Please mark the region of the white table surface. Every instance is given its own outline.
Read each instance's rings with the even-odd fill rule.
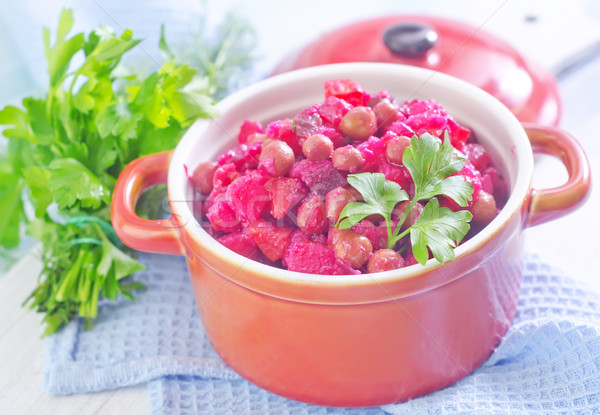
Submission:
[[[278,13],[291,14],[288,2],[246,2],[232,1],[208,2],[208,10],[212,18],[233,7],[246,14],[258,30],[258,51],[264,57],[256,66],[266,71],[290,51],[315,38],[320,34],[347,22],[381,14],[385,11],[396,13],[436,12],[441,15],[467,21],[506,39],[527,55],[560,75],[559,85],[564,105],[562,127],[580,140],[589,157],[594,179],[600,166],[600,142],[596,137],[600,120],[600,77],[600,53],[592,53],[600,36],[600,8],[591,1],[569,2],[569,7],[562,1],[509,1],[471,2],[467,0],[451,2],[425,1],[410,6],[391,1],[373,2],[368,11],[349,6],[347,1],[319,2],[306,1],[295,6],[293,21],[281,21],[272,17]],[[23,308],[21,304],[35,286],[40,264],[35,249],[26,255],[6,274],[0,276],[0,356],[4,357],[0,370],[0,414],[149,414],[148,394],[145,385],[113,391],[72,396],[55,397],[44,393],[42,375],[43,346],[41,317]],[[593,289],[600,290],[600,244],[596,241],[600,231],[600,221],[596,217],[600,204],[600,194],[595,188],[586,205],[574,214],[526,231],[526,250],[537,253],[548,263],[563,269],[567,275],[588,282]],[[1,84],[0,105],[39,88],[43,73],[22,70],[26,66],[39,62],[39,55],[24,53],[25,48],[33,48],[39,37],[39,31],[25,39],[14,38],[16,22],[4,26],[0,24],[0,51],[17,50],[25,56],[18,65],[12,61],[0,66],[0,79],[11,79],[10,88]],[[95,25],[94,19],[137,29],[138,20],[129,21],[119,2],[95,0],[74,6],[77,20],[79,11],[88,13],[82,22]],[[22,24],[29,28],[54,24],[59,6],[49,4],[44,12],[32,11],[33,5],[24,2],[16,7],[17,15],[36,16]],[[544,160],[537,166],[534,184],[539,187],[557,185],[564,177],[560,164]],[[318,4],[329,19],[316,18],[307,26],[311,8]],[[158,23],[163,16],[151,12],[159,3],[152,1],[142,16],[155,16]],[[536,24],[526,23],[525,16],[538,16]],[[158,31],[158,24],[140,31]],[[281,32],[285,33],[286,48],[281,45]],[[175,2],[174,7],[182,7],[188,1]],[[565,71],[573,62],[579,62],[569,71]],[[157,38],[149,36],[148,44]]]

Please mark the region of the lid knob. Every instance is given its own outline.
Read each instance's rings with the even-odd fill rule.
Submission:
[[[438,38],[437,32],[430,27],[416,23],[401,23],[388,28],[383,35],[383,42],[392,53],[399,56],[407,58],[417,58],[421,57],[430,49],[434,46]]]

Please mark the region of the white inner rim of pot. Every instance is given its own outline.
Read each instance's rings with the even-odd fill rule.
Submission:
[[[471,128],[492,156],[495,164],[510,184],[511,194],[500,214],[483,230],[454,250],[457,257],[475,250],[510,219],[520,207],[530,187],[533,169],[532,151],[527,137],[520,123],[506,107],[490,95],[468,83],[446,75],[414,67],[381,63],[348,63],[308,68],[276,76],[241,90],[222,101],[218,106],[221,116],[213,120],[200,120],[190,127],[176,148],[170,164],[168,179],[168,191],[173,212],[203,247],[204,254],[239,264],[241,268],[260,273],[266,277],[280,280],[322,282],[328,285],[340,285],[408,278],[438,264],[435,259],[429,260],[425,266],[416,265],[400,269],[373,274],[349,275],[324,275],[308,274],[281,269],[250,260],[226,248],[205,232],[195,220],[192,208],[192,190],[185,172],[184,164],[191,174],[199,163],[217,158],[222,153],[236,144],[240,125],[245,120],[260,121],[265,125],[274,120],[294,116],[298,111],[323,99],[323,81],[331,79],[351,78],[362,85],[365,91],[373,94],[384,88],[400,101],[408,99],[436,99],[460,124]],[[498,137],[493,141],[489,141],[491,137]]]

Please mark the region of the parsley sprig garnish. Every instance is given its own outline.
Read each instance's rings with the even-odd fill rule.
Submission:
[[[400,240],[409,234],[414,257],[420,263],[424,265],[429,258],[429,250],[440,263],[455,258],[454,249],[461,241],[470,229],[469,222],[472,218],[472,214],[466,210],[453,211],[448,208],[440,206],[437,196],[445,196],[453,200],[461,207],[466,207],[472,198],[473,185],[462,177],[453,175],[461,170],[465,163],[465,158],[454,154],[454,150],[447,135],[443,141],[427,133],[419,137],[413,135],[410,146],[403,153],[403,163],[410,173],[414,183],[414,196],[410,198],[407,192],[398,184],[385,178],[382,173],[365,173],[348,175],[348,183],[363,195],[364,202],[353,202],[346,205],[342,211],[336,226],[342,229],[349,229],[370,215],[379,215],[383,217],[387,226],[388,239],[387,248],[392,250]],[[427,201],[421,214],[414,224],[401,232],[401,228],[415,204],[421,201]],[[397,203],[409,201],[408,205],[395,226],[392,220],[392,214]]]

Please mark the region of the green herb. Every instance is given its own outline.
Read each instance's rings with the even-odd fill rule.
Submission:
[[[443,141],[429,134],[423,134],[420,138],[415,135],[411,140],[411,144],[403,153],[403,163],[412,176],[416,192],[394,228],[392,221],[392,212],[398,203],[409,200],[408,194],[397,183],[387,180],[382,173],[362,173],[348,176],[348,183],[361,193],[365,202],[352,202],[345,206],[336,225],[342,229],[350,228],[368,216],[375,214],[383,217],[388,228],[388,239],[387,248],[393,249],[399,241],[410,233],[410,238],[414,255],[419,263],[424,264],[429,258],[429,249],[440,263],[454,258],[454,249],[470,229],[468,222],[472,219],[471,213],[465,210],[454,212],[447,208],[441,207],[436,197],[442,195],[454,200],[460,207],[466,207],[472,197],[473,187],[471,183],[458,176],[452,176],[463,168],[465,162],[464,158],[455,155],[447,135]],[[411,210],[418,201],[429,200],[416,222],[401,233],[401,228]]]
[[[110,224],[110,204],[116,179],[125,165],[139,156],[174,148],[188,126],[199,117],[212,117],[215,113],[213,94],[224,91],[210,82],[216,74],[209,75],[175,60],[162,31],[159,47],[169,58],[156,72],[144,76],[134,69],[128,71],[120,60],[140,42],[129,29],[118,36],[108,27],[100,27],[87,35],[80,33],[69,35],[73,25],[72,10],[62,10],[53,42],[48,28],[43,31],[45,53],[48,64],[49,86],[46,96],[39,98],[24,98],[22,107],[8,106],[0,111],[0,125],[6,125],[3,134],[9,139],[4,154],[0,158],[0,247],[11,248],[18,246],[23,229],[42,242],[43,270],[39,278],[39,284],[28,299],[30,307],[45,314],[46,334],[51,334],[77,315],[89,322],[96,316],[99,297],[115,300],[118,294],[132,299],[132,292],[142,285],[126,277],[143,268],[119,241]],[[149,199],[156,207],[156,195]],[[227,67],[222,61],[217,68]]]

